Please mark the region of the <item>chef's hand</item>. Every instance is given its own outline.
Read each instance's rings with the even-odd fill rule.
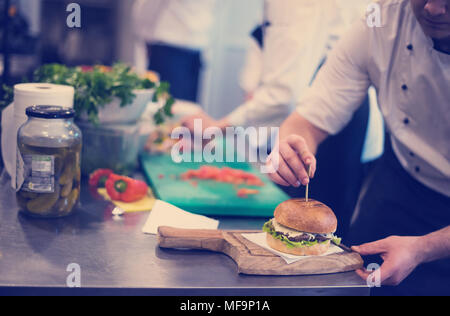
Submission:
[[[200,111],[193,115],[186,117],[182,119],[181,124],[185,127],[186,127],[192,132],[194,132],[195,122],[197,120],[201,120],[202,124],[202,132],[206,129],[212,127],[217,127],[223,130],[227,127],[229,126],[229,125],[226,119],[220,120],[215,120],[202,110],[200,110]]]
[[[395,286],[400,284],[422,261],[421,259],[419,241],[421,237],[404,237],[392,236],[385,239],[374,242],[352,247],[352,249],[363,256],[370,255],[380,255],[384,262],[380,269],[380,279],[381,285],[391,285]],[[373,272],[363,269],[361,269],[356,271],[359,276],[366,281]]]
[[[291,186],[298,187],[301,185],[307,185],[312,177],[313,179],[316,171],[317,162],[315,157],[309,148],[304,138],[298,135],[290,135],[285,139],[280,141],[270,155],[267,161],[266,167],[270,168],[274,171],[268,174],[271,180],[276,183],[283,186]],[[308,166],[311,166],[310,175],[308,175]]]

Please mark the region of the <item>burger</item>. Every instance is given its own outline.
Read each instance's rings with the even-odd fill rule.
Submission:
[[[276,209],[274,213],[274,218],[264,224],[263,231],[267,233],[267,242],[270,247],[280,252],[290,254],[301,256],[316,256],[325,254],[329,249],[331,243],[340,244],[341,240],[334,235],[337,228],[337,219],[334,213],[329,207],[322,203],[311,199],[307,201],[304,199],[291,199],[280,204]]]

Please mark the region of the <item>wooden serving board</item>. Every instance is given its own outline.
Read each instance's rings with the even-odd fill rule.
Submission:
[[[169,227],[159,227],[158,232],[158,243],[160,248],[183,249],[192,249],[207,250],[225,254],[231,258],[236,262],[238,269],[238,273],[253,275],[311,275],[337,273],[352,271],[363,267],[363,261],[360,255],[354,252],[346,252],[325,256],[309,257],[294,263],[288,265],[283,259],[246,239],[241,235],[244,233],[257,233],[261,231],[232,231],[210,230],[196,230],[180,229]]]

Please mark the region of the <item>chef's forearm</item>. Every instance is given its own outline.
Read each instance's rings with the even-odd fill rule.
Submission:
[[[280,141],[286,140],[290,135],[297,135],[302,136],[305,140],[311,152],[315,155],[317,151],[318,146],[328,137],[327,133],[316,127],[303,117],[295,111],[294,111],[282,125],[280,131]]]
[[[420,245],[417,246],[421,248],[421,256],[420,260],[423,263],[434,261],[450,257],[450,225],[445,228],[440,230],[424,236],[420,238]]]

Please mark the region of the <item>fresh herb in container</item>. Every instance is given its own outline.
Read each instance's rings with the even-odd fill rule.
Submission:
[[[69,85],[75,87],[74,107],[76,114],[76,120],[85,117],[96,126],[100,123],[99,116],[99,112],[117,98],[120,106],[122,108],[132,105],[136,97],[136,93],[140,91],[154,89],[153,101],[161,104],[161,106],[154,116],[155,124],[159,125],[165,122],[166,119],[172,117],[172,107],[175,102],[174,98],[169,94],[170,85],[166,82],[158,82],[145,78],[141,77],[134,72],[132,68],[122,63],[116,63],[112,67],[100,66],[89,66],[69,67],[59,64],[50,64],[44,65],[35,71],[33,75],[32,82],[48,83],[56,84]],[[4,108],[13,101],[13,87],[3,86],[3,96],[0,102],[0,107]]]

